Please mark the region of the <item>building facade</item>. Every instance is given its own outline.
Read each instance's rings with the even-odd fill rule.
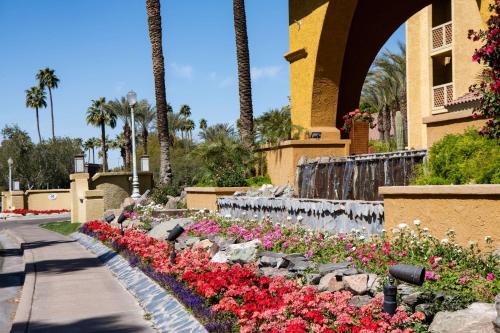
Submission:
[[[407,60],[408,137],[408,147],[413,148],[427,148],[448,133],[460,133],[471,126],[478,128],[484,124],[484,120],[474,120],[472,116],[473,110],[478,107],[480,97],[469,92],[469,87],[477,81],[482,69],[480,64],[471,61],[474,50],[480,46],[479,42],[474,42],[468,39],[468,33],[470,29],[476,30],[485,28],[485,23],[489,17],[488,6],[491,1],[469,0],[444,0],[434,2],[411,17],[406,24]]]

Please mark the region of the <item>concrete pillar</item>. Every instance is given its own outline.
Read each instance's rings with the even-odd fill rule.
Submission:
[[[71,195],[71,222],[74,223],[87,222],[83,220],[85,214],[83,205],[85,197],[85,193],[89,188],[89,173],[78,173],[70,175],[71,185],[70,189]]]
[[[25,208],[25,203],[24,192],[22,191],[12,191],[10,192],[2,192],[2,210],[6,210],[23,209]]]
[[[81,216],[81,222],[86,222],[94,220],[102,220],[104,213],[104,200],[103,198],[104,192],[100,190],[90,190],[86,191],[85,190],[83,206],[84,212],[83,216]]]

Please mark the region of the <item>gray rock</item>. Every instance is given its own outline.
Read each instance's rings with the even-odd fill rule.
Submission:
[[[287,257],[287,255],[283,253],[273,252],[272,251],[260,250],[258,253],[259,256],[264,256],[276,258],[283,258]]]
[[[280,258],[271,257],[267,256],[262,256],[259,260],[259,266],[266,267],[277,267],[279,259],[281,261],[283,260]]]
[[[166,204],[165,203],[165,208],[168,209],[177,209],[178,203],[180,199],[179,197],[168,196],[168,200]]]
[[[225,251],[219,251],[211,258],[211,262],[220,263],[227,263],[229,260],[229,256],[227,252]]]
[[[368,274],[368,279],[367,286],[371,295],[375,295],[378,292],[382,290],[382,279],[375,274]]]
[[[497,314],[496,318],[493,322],[494,328],[496,333],[500,333],[500,294],[497,294],[495,298],[495,306]]]
[[[315,263],[311,261],[303,260],[292,259],[291,261],[290,259],[290,263],[288,266],[288,270],[293,272],[297,272],[301,271],[302,272],[307,270],[314,269],[317,267]]]
[[[178,219],[174,219],[164,222],[163,222],[156,226],[148,232],[148,235],[157,239],[165,239],[168,235],[171,230],[178,224],[185,228],[191,224],[194,223],[194,220],[190,218],[180,218]]]
[[[422,292],[416,292],[409,295],[406,295],[402,297],[402,302],[412,307],[415,307],[419,302],[421,298]]]
[[[150,203],[149,195],[151,190],[147,189],[136,202],[139,205],[144,206]]]
[[[412,294],[416,292],[416,289],[408,284],[402,283],[397,286],[398,295],[399,294],[402,296],[404,296]]]
[[[294,274],[286,269],[282,269],[273,267],[262,267],[261,269],[260,267],[260,272],[264,275],[272,277],[277,276],[282,276],[290,278],[295,276]]]
[[[312,273],[308,273],[310,274],[306,274],[306,283],[310,285],[317,285],[319,284],[322,277],[320,274]]]
[[[136,203],[134,199],[130,197],[126,197],[120,206],[120,211],[122,211],[126,208],[131,206],[134,207]]]
[[[193,249],[202,249],[207,251],[212,258],[219,250],[219,246],[215,243],[209,240],[210,239],[206,239],[198,242],[193,245]]]
[[[345,276],[343,279],[347,289],[348,289],[357,295],[362,295],[367,293],[369,289],[368,288],[368,275],[366,274],[356,274],[358,275]]]
[[[238,244],[233,244],[229,245],[227,250],[229,257],[230,262],[244,263],[248,263],[256,261],[257,251],[257,245],[261,242],[258,240],[254,240],[249,242]]]
[[[372,297],[365,295],[361,296],[358,295],[354,296],[353,296],[351,300],[350,299],[349,304],[354,306],[358,308],[360,308],[365,305],[370,304],[372,300]]]
[[[307,260],[304,256],[303,254],[293,253],[291,254],[287,254],[283,257],[286,259],[290,261],[295,260]]]
[[[497,314],[494,304],[482,303],[473,303],[466,309],[453,312],[443,311],[436,314],[433,321],[429,327],[429,331],[435,333],[495,333],[494,327],[492,321],[496,319]]]
[[[346,262],[342,263],[332,263],[322,264],[319,266],[319,270],[320,274],[324,274],[323,275],[334,271],[337,270],[345,269],[351,266],[351,263],[349,262]]]
[[[427,315],[431,314],[432,305],[427,303],[422,303],[424,304],[420,304],[415,307],[415,311],[418,311],[423,313]]]

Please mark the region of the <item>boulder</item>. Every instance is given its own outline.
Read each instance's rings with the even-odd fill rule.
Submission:
[[[345,276],[343,279],[347,289],[348,289],[357,295],[362,295],[367,293],[369,289],[368,286],[368,274],[355,274],[357,275]]]
[[[402,298],[402,302],[412,307],[414,307],[419,304],[419,302],[421,299],[422,292],[416,292],[411,294],[403,296]]]
[[[227,252],[225,251],[219,251],[211,258],[211,262],[220,263],[227,263],[229,260],[229,256]]]
[[[149,204],[150,202],[149,196],[150,192],[149,188],[148,190],[146,190],[136,202],[138,205],[145,206]]]
[[[273,267],[262,267],[261,269],[260,267],[260,272],[264,275],[272,277],[277,276],[282,276],[290,278],[294,276],[294,274],[286,269],[282,269]]]
[[[397,290],[399,295],[404,296],[409,295],[416,292],[417,290],[413,287],[407,284],[403,283],[402,283],[397,286]]]
[[[179,198],[171,196],[168,196],[168,200],[166,204],[165,203],[165,208],[168,209],[177,209],[177,205],[179,201]]]
[[[289,260],[290,264],[288,266],[288,270],[294,272],[302,272],[307,270],[311,270],[316,268],[316,264],[314,262],[306,260],[301,260],[300,258],[296,258],[296,259]]]
[[[495,299],[495,306],[497,313],[496,319],[493,322],[494,328],[496,333],[500,333],[500,294],[498,294]]]
[[[206,250],[209,254],[211,258],[212,257],[219,251],[219,246],[208,239],[207,239],[196,242],[193,246],[193,250],[200,249]]]
[[[194,223],[194,220],[190,218],[177,218],[179,219],[174,219],[163,222],[156,226],[148,232],[148,235],[154,238],[159,239],[165,239],[168,235],[171,230],[178,224],[185,228],[191,224]]]
[[[358,308],[362,308],[361,307],[370,303],[371,303],[372,299],[372,297],[365,295],[361,296],[357,295],[355,296],[351,297],[353,298],[349,301],[349,304],[354,306]]]
[[[266,256],[262,256],[259,260],[259,266],[264,267],[277,267],[278,263],[278,261],[284,261],[280,258],[278,258]]]
[[[130,207],[130,206],[134,207],[136,203],[134,199],[130,197],[126,197],[128,198],[125,198],[120,207],[120,212],[124,210],[126,208]]]
[[[261,242],[258,240],[251,240],[253,241],[237,244],[233,244],[229,245],[227,250],[230,261],[244,264],[256,261],[257,251],[257,245]]]
[[[371,295],[373,296],[374,295],[378,292],[382,290],[382,279],[375,274],[368,274],[368,279],[367,286]]]
[[[351,263],[349,262],[346,262],[342,263],[332,263],[322,264],[319,266],[319,270],[320,274],[327,274],[336,270],[346,269],[351,266]]]
[[[310,274],[306,274],[305,279],[306,277],[306,283],[310,285],[317,285],[319,284],[322,277],[320,274],[314,273],[308,273]]]
[[[443,311],[439,312],[435,315],[434,319],[429,328],[429,331],[435,333],[495,333],[494,327],[492,322],[496,319],[497,314],[494,304],[482,303],[473,303],[466,309],[453,312]]]
[[[333,273],[328,273],[320,279],[318,287],[319,292],[320,291],[325,291],[327,290],[331,292],[335,292],[344,289],[345,286],[343,280],[342,282],[342,278],[337,276]]]

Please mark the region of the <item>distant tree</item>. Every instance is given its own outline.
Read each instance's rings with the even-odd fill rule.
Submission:
[[[39,141],[41,144],[42,140],[39,122],[39,111],[38,113],[39,108],[45,107],[47,106],[46,99],[45,101],[46,96],[44,90],[35,86],[25,91],[26,95],[26,107],[35,109],[36,113],[37,131],[38,131]]]
[[[131,111],[126,97],[121,97],[119,100],[117,99],[108,102],[108,107],[123,123],[123,138],[122,143],[124,155],[124,165],[125,169],[130,170],[131,163],[132,147],[132,135],[131,128],[129,124],[131,121]]]
[[[257,142],[261,144],[270,144],[275,145],[282,141],[289,140],[296,138],[301,131],[300,127],[292,125],[290,107],[286,106],[279,109],[273,109],[263,114],[255,119],[255,129]]]
[[[161,185],[169,185],[172,181],[172,173],[169,150],[171,143],[169,136],[168,112],[165,87],[165,73],[164,60],[162,46],[162,28],[161,23],[160,0],[146,0],[146,8],[148,20],[148,26],[152,52],[153,71],[155,86],[155,91],[157,114],[157,129],[160,146],[160,164],[159,181]]]
[[[186,118],[189,118],[191,115],[191,109],[189,105],[184,104],[184,105],[181,106],[180,109],[179,113]]]
[[[148,155],[148,143],[149,133],[155,130],[156,108],[150,105],[147,100],[142,100],[137,107],[137,120],[139,124],[142,138],[143,152],[144,155]]]
[[[206,129],[208,125],[207,124],[207,120],[203,118],[202,118],[199,123],[199,128],[202,130]]]
[[[229,138],[234,141],[236,138],[236,133],[232,125],[225,123],[223,124],[216,124],[208,127],[200,131],[199,135],[201,139],[205,142],[219,142],[224,141],[224,138]]]
[[[55,140],[55,125],[53,108],[52,89],[58,88],[59,78],[55,75],[55,70],[48,68],[43,68],[45,69],[40,69],[36,76],[36,77],[39,82],[39,87],[43,90],[48,87],[49,95],[51,113],[52,133],[52,139]]]
[[[239,92],[240,102],[240,135],[243,142],[247,147],[253,146],[254,139],[253,136],[253,112],[251,86],[250,63],[245,7],[245,0],[233,0],[233,7],[234,25],[236,40],[237,59],[238,69]]]
[[[107,172],[108,168],[107,161],[106,136],[105,131],[105,126],[109,126],[114,129],[116,125],[116,120],[117,116],[108,108],[105,98],[102,97],[96,100],[92,100],[92,105],[88,108],[87,113],[86,120],[88,124],[97,127],[101,127],[101,147],[103,167],[103,172]]]

